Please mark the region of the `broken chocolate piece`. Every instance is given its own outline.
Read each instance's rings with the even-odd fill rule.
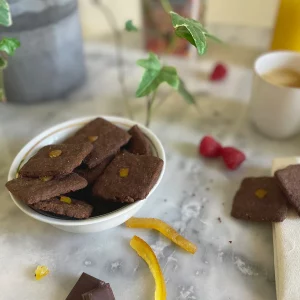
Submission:
[[[234,198],[231,215],[236,218],[253,221],[258,221],[281,222],[287,217],[287,207],[286,198],[276,183],[275,177],[259,177],[257,178],[245,178],[242,183]],[[263,196],[262,198],[262,193],[257,193],[258,190],[264,190]]]
[[[109,284],[106,284],[83,294],[82,295],[82,299],[85,300],[115,300],[112,290]]]
[[[145,199],[159,178],[164,163],[159,157],[140,155],[135,155],[127,152],[123,152],[116,156],[103,173],[94,184],[93,191],[94,196],[99,197],[105,200],[126,203],[131,203],[136,201]],[[120,169],[128,169],[128,173],[126,177],[120,176]]]
[[[83,300],[82,295],[88,292],[103,286],[106,284],[102,281],[85,273],[82,273],[82,274],[71,291],[70,293],[65,300]]]

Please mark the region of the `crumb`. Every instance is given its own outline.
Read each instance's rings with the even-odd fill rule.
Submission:
[[[230,244],[232,244],[232,241],[229,241]]]
[[[208,191],[211,189],[208,187],[206,187],[205,190]]]
[[[191,197],[195,197],[196,195],[197,194],[193,193],[192,192]]]
[[[222,221],[220,217],[218,217],[218,220],[221,224],[222,222]]]

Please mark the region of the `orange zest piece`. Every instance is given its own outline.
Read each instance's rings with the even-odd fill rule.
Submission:
[[[54,158],[58,157],[62,154],[62,150],[53,150],[49,152],[49,156],[50,158]]]
[[[148,265],[151,272],[154,278],[156,287],[155,290],[155,300],[166,300],[166,287],[162,271],[161,270],[159,263],[155,254],[149,245],[142,239],[137,236],[135,236],[130,240],[130,245],[137,253]]]
[[[40,265],[36,268],[35,272],[35,276],[36,280],[40,280],[41,279],[47,275],[49,274],[49,269],[45,266],[40,266]]]
[[[152,218],[138,218],[132,217],[125,223],[127,227],[132,228],[142,228],[153,229],[158,231],[176,244],[183,249],[193,254],[197,251],[197,246],[183,237],[174,229],[170,226],[164,222],[158,219]]]
[[[129,168],[121,168],[119,172],[120,177],[124,178],[128,177],[129,172]]]
[[[267,191],[264,189],[258,189],[258,191],[257,189],[255,193],[256,197],[258,197],[260,199],[266,198],[264,197],[267,195]]]
[[[65,203],[70,204],[72,203],[72,201],[70,197],[62,196],[60,197],[60,201]]]

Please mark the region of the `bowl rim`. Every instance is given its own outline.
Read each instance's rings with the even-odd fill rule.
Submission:
[[[18,208],[26,214],[35,219],[52,225],[69,226],[76,226],[96,224],[109,221],[122,215],[127,213],[136,208],[140,209],[145,203],[147,199],[158,186],[164,174],[165,170],[166,161],[164,148],[156,135],[149,129],[137,122],[125,118],[106,115],[95,115],[91,116],[88,116],[72,119],[53,126],[43,131],[33,138],[24,146],[22,148],[15,157],[10,167],[8,175],[8,180],[16,179],[16,174],[23,161],[29,156],[31,151],[36,149],[43,140],[60,131],[73,126],[77,126],[81,123],[84,124],[96,118],[101,117],[115,124],[119,124],[129,128],[137,124],[139,127],[150,141],[157,152],[157,157],[161,158],[164,162],[162,170],[156,183],[149,193],[146,199],[135,202],[109,213],[83,220],[68,220],[56,219],[52,217],[46,216],[37,212],[20,200],[16,198],[9,192],[12,199]]]

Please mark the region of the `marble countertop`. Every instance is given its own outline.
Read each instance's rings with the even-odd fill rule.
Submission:
[[[6,300],[24,299],[63,300],[69,292],[82,272],[88,273],[111,284],[117,300],[151,300],[154,296],[154,282],[147,266],[129,246],[129,240],[135,234],[145,239],[157,253],[167,283],[168,299],[173,300],[275,300],[272,234],[271,224],[243,223],[230,217],[232,198],[242,178],[248,176],[269,175],[272,158],[299,154],[300,137],[283,142],[269,140],[257,133],[247,119],[247,107],[251,84],[251,70],[242,66],[229,65],[229,76],[224,82],[212,84],[204,80],[203,74],[211,69],[214,61],[205,59],[185,61],[170,59],[170,63],[177,65],[182,77],[187,79],[188,86],[197,95],[200,111],[195,110],[167,88],[161,89],[160,98],[165,102],[154,115],[151,127],[161,140],[165,148],[167,156],[167,169],[161,184],[138,215],[163,219],[172,225],[198,245],[198,252],[194,255],[187,254],[155,232],[135,229],[128,229],[123,226],[104,232],[81,235],[64,232],[27,217],[13,203],[4,187],[9,167],[14,157],[23,145],[41,131],[57,123],[81,116],[99,114],[124,115],[119,89],[113,50],[109,47],[91,45],[86,49],[88,74],[86,84],[66,99],[32,106],[0,105],[0,173],[1,187],[0,232],[0,275],[1,299]],[[230,172],[225,169],[221,161],[210,161],[202,159],[197,155],[197,145],[204,134],[212,134],[224,144],[237,146],[245,151],[248,160],[238,171]],[[132,51],[126,57],[127,81],[129,92],[134,93],[141,71],[133,62],[143,54]],[[132,105],[137,120],[143,122],[145,104],[142,99],[133,99]],[[49,267],[50,275],[38,282],[34,280],[34,269],[39,263]]]

